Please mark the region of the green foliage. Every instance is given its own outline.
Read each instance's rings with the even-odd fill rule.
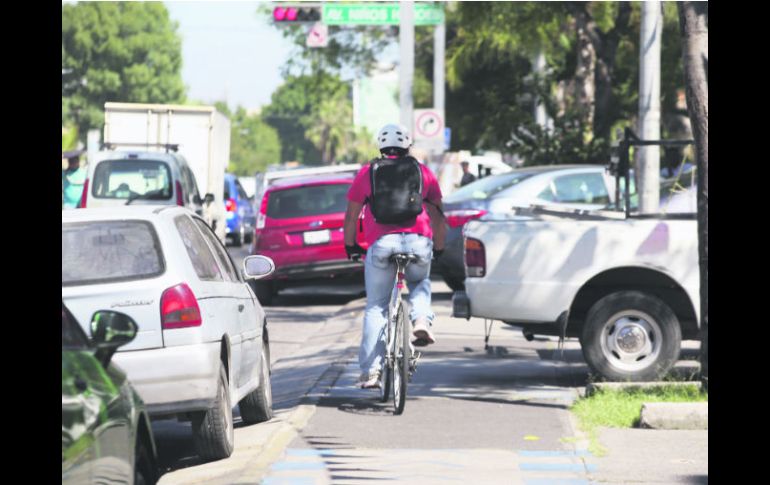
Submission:
[[[249,116],[244,108],[238,107],[235,114],[231,116],[231,142],[229,171],[241,176],[252,175],[257,172],[264,172],[268,165],[281,162],[281,143],[277,131],[261,119],[260,115],[253,115]]]
[[[453,128],[452,149],[490,149],[516,153],[526,159],[527,164],[568,163],[606,163],[609,157],[609,147],[617,128],[635,125],[638,108],[639,47],[641,8],[639,3],[597,2],[459,2],[447,9],[447,125]],[[683,86],[680,40],[677,28],[676,5],[665,3],[662,54],[662,115],[664,123],[673,116],[683,114],[676,107],[676,94]],[[593,125],[586,123],[586,108],[578,105],[573,93],[576,81],[577,53],[577,15],[587,20],[597,55],[595,91],[597,95]],[[428,80],[432,79],[432,44],[420,44],[418,32],[418,53],[416,57],[416,79],[425,73]],[[534,101],[539,96],[544,101],[548,115],[553,121],[553,132],[545,133],[534,121]],[[532,61],[539,51],[545,54],[547,65],[546,74],[538,80],[534,77]],[[606,67],[606,84],[600,86],[600,67]]]
[[[72,122],[78,126],[79,133],[84,134],[90,129],[100,129],[103,123],[103,108],[106,101],[161,103],[179,103],[184,101],[185,91],[181,76],[181,40],[176,31],[178,25],[170,20],[166,7],[161,2],[81,2],[62,5],[62,125]]]
[[[63,127],[62,132],[62,152],[75,149],[77,146],[78,136],[78,132],[77,127],[73,126]]]

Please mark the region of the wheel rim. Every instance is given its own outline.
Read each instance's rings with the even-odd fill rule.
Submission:
[[[635,310],[626,310],[616,314],[609,318],[602,329],[601,338],[601,349],[603,355],[611,365],[623,371],[636,372],[653,365],[661,353],[663,335],[660,327],[656,320],[646,313]]]

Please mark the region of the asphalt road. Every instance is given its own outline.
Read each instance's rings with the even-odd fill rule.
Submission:
[[[355,388],[364,288],[330,284],[285,291],[275,300],[275,306],[267,307],[273,367],[274,407],[279,416],[292,416],[304,407],[309,417],[278,449],[259,449],[277,420],[245,428],[236,416],[236,452],[232,458],[202,465],[191,448],[189,424],[166,421],[153,424],[164,476],[160,485],[189,483],[346,484],[391,481],[398,483],[627,483],[696,483],[708,474],[707,432],[667,432],[662,447],[651,430],[625,430],[601,435],[618,448],[603,458],[589,454],[584,436],[577,431],[568,408],[588,381],[588,371],[576,340],[568,340],[561,351],[556,338],[538,338],[528,343],[517,328],[495,322],[488,348],[484,345],[484,321],[451,319],[451,292],[442,282],[433,281],[436,343],[425,351],[409,389],[404,415],[394,416],[392,403],[379,403],[376,392]],[[696,342],[685,342],[679,369],[683,374],[692,371],[698,354]],[[247,252],[245,248],[230,250],[238,265]],[[628,439],[649,444],[642,449],[623,445]],[[649,474],[650,463],[656,463],[655,474]],[[643,452],[644,460],[633,458]]]

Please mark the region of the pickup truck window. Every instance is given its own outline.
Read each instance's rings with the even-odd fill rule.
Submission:
[[[539,198],[549,201],[564,203],[607,204],[610,202],[606,185],[602,175],[598,173],[586,173],[582,174],[577,174],[565,175],[555,178],[548,187],[539,194]]]

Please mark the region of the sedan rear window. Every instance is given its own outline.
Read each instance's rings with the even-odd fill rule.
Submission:
[[[103,283],[151,278],[162,274],[165,269],[163,255],[157,235],[151,224],[145,221],[92,221],[62,224],[62,285]]]
[[[325,185],[307,186],[274,191],[269,194],[267,210],[267,216],[271,218],[282,219],[305,217],[345,212],[347,207],[347,193],[351,184],[329,184]]]
[[[165,162],[154,160],[107,160],[98,164],[95,170],[92,195],[97,198],[120,199],[127,199],[133,197],[139,197],[152,200],[169,200],[173,194],[170,169]]]
[[[504,190],[517,184],[533,175],[533,173],[525,173],[513,172],[486,177],[471,183],[459,189],[452,193],[443,200],[447,203],[458,202],[470,199],[484,200]]]

